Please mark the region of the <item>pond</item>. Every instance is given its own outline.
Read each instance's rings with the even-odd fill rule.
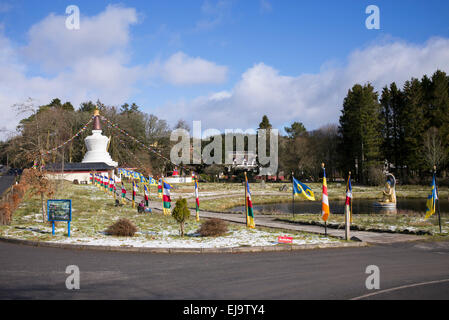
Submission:
[[[397,212],[402,213],[425,213],[426,207],[426,199],[419,198],[421,199],[397,198]],[[286,202],[284,203],[278,203],[258,205],[252,204],[256,213],[273,214],[292,214],[292,202]],[[353,204],[353,213],[356,214],[390,213],[393,211],[388,211],[372,206],[376,199],[354,199]],[[321,201],[296,201],[294,206],[296,214],[321,214]],[[330,209],[332,214],[343,214],[344,210],[345,200],[330,200]],[[442,215],[449,215],[449,203],[448,199],[440,199],[440,210]],[[232,212],[242,212],[246,209],[242,206],[231,208]]]

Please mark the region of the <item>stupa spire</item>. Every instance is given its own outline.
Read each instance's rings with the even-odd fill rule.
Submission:
[[[94,119],[93,130],[101,130],[100,115],[99,109],[96,108],[94,111]]]

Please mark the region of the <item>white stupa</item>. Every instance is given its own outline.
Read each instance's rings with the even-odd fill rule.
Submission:
[[[102,134],[101,126],[99,116],[99,110],[95,110],[94,115],[94,126],[92,131],[92,135],[86,137],[85,142],[87,151],[81,163],[105,163],[110,166],[117,167],[118,163],[112,160],[111,156],[108,152],[108,147],[110,139]]]

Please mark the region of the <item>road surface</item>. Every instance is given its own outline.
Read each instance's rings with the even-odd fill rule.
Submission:
[[[35,247],[0,242],[0,299],[257,299],[350,299],[354,298],[375,299],[449,299],[449,242],[415,242],[384,244],[359,248],[324,249],[287,252],[227,254],[148,254],[88,251]],[[80,290],[67,290],[65,284],[67,276],[65,272],[67,265],[77,265],[80,270]],[[365,272],[368,265],[377,265],[380,270],[380,290],[366,290],[365,282],[368,276]]]

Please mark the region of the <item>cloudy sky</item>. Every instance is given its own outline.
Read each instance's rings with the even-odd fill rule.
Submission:
[[[12,104],[24,102],[29,96],[42,105],[57,97],[78,107],[82,101],[99,99],[110,106],[135,102],[146,112],[155,114],[174,124],[178,119],[201,120],[203,128],[256,128],[263,114],[267,114],[273,125],[280,128],[295,121],[302,121],[308,129],[315,129],[325,124],[337,122],[344,97],[353,84],[371,82],[378,90],[393,81],[401,84],[407,79],[433,73],[438,68],[449,73],[449,1],[432,0],[376,1],[349,0],[333,1],[256,0],[128,1],[38,1],[6,0],[0,2],[0,127],[12,131],[20,118],[11,108]],[[366,6],[373,4],[380,8],[380,30],[366,29]],[[80,10],[80,28],[71,30],[66,27],[66,7],[75,4]]]

